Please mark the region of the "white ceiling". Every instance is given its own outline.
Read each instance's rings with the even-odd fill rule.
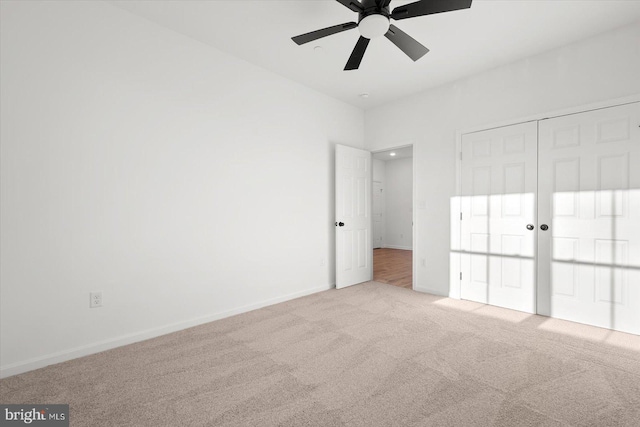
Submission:
[[[382,151],[373,153],[373,157],[380,160],[385,161],[395,160],[413,157],[413,146],[411,145],[395,149]],[[391,153],[395,153],[394,156],[391,156]]]
[[[235,0],[229,1],[207,0],[111,0],[119,7],[326,94],[365,109],[564,45],[640,20],[640,0],[474,0],[470,9],[396,21],[396,25],[430,49],[429,53],[415,63],[384,37],[371,41],[359,70],[342,71],[359,36],[357,28],[297,47],[290,37],[326,27],[357,20],[357,14],[333,0]],[[413,1],[392,0],[391,8],[406,4]],[[369,93],[369,98],[360,98],[361,93]]]

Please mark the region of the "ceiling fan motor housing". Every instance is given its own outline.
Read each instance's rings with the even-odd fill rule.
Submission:
[[[368,5],[365,4],[365,8],[359,14],[358,28],[361,35],[368,39],[379,37],[385,35],[389,29],[390,23],[390,12],[389,7],[378,8],[374,1],[372,2],[364,2],[372,4]]]

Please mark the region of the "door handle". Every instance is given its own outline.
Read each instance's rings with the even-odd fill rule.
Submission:
[[[535,228],[533,224],[529,224],[525,227],[529,230],[533,230]]]
[[[545,231],[548,230],[549,226],[547,224],[543,224],[540,226],[541,230]]]
[[[335,225],[340,227],[344,226],[344,223],[342,222],[336,222]]]

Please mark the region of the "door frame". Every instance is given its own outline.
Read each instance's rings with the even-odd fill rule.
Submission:
[[[461,225],[459,220],[460,206],[460,198],[462,194],[462,167],[461,156],[463,135],[508,126],[558,117],[628,104],[640,101],[640,92],[632,95],[608,100],[595,102],[528,116],[460,129],[456,131],[455,142],[456,182],[456,196],[451,200],[450,209],[451,228],[450,232],[451,238],[449,298],[461,299],[461,282],[459,276],[461,269],[461,253],[456,252],[457,247],[453,246],[453,242],[460,242],[461,232]],[[537,256],[537,243],[536,245],[536,258]]]
[[[416,200],[416,167],[415,144],[411,139],[403,144],[383,148],[379,148],[371,151],[372,156],[377,153],[401,149],[402,148],[412,147],[412,226],[412,284],[411,289],[416,290],[417,259],[416,252],[417,241]],[[373,204],[373,196],[371,199]],[[373,185],[372,187],[372,194],[373,192]],[[373,252],[372,254],[372,261],[373,259]],[[373,210],[373,205],[371,207]]]

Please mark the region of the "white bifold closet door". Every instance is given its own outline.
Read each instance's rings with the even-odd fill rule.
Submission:
[[[537,122],[531,122],[462,135],[461,216],[461,298],[532,313],[535,313],[535,234],[536,209],[535,205],[537,158]]]
[[[539,121],[538,255],[538,313],[602,327],[640,334],[640,102]],[[544,224],[548,226],[547,231],[539,228]]]

